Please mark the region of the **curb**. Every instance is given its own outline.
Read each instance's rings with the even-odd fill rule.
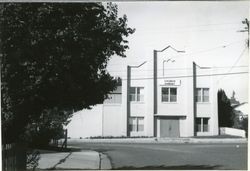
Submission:
[[[79,139],[72,139],[68,141],[69,145],[71,143],[111,143],[171,143],[169,144],[174,143],[183,144],[188,143],[192,144],[199,143],[247,143],[249,139],[245,138],[219,138],[215,139],[215,138],[176,138],[152,138],[150,139]]]
[[[99,152],[99,161],[100,159],[99,166],[99,170],[111,170],[112,168],[110,160],[107,155],[104,154]]]

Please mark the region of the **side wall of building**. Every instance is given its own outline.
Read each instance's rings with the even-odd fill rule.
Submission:
[[[68,135],[71,138],[83,138],[90,137],[101,136],[102,134],[102,111],[103,105],[96,105],[90,110],[85,109],[78,112],[74,113],[73,117],[71,118],[71,122],[67,125]]]
[[[197,76],[198,74],[197,81],[197,88],[209,88],[209,101],[207,102],[197,102],[197,118],[208,118],[208,131],[206,132],[197,132],[198,137],[199,136],[205,135],[218,135],[218,111],[217,92],[218,90],[216,85],[217,85],[215,80],[213,77],[209,77],[205,76],[199,77],[199,75],[203,75],[208,73],[212,74],[213,72],[210,70],[202,70],[197,69]]]
[[[127,126],[124,124],[125,122],[124,118],[123,120],[122,111],[122,106],[119,104],[110,104],[108,105],[104,105],[103,108],[103,136],[114,136],[112,137],[121,136],[126,136],[125,126]]]

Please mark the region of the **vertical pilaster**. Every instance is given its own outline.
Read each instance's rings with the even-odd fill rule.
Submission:
[[[152,84],[154,84],[153,88],[154,96],[153,94],[154,102],[153,106],[154,112],[154,114],[157,114],[157,52],[158,51],[154,50],[153,69],[154,74],[153,72],[153,77],[154,83]]]
[[[152,52],[154,53],[153,62],[153,73],[154,71],[153,76],[153,113],[154,111],[153,115],[156,115],[157,113],[157,96],[158,98],[157,93],[157,51],[155,50]],[[156,131],[157,129],[156,118],[157,117],[153,116],[153,120],[154,134],[155,138],[157,135],[157,131]]]
[[[131,67],[129,66],[127,66],[127,136],[130,136],[129,124],[130,110],[130,95],[131,79]]]
[[[193,111],[194,127],[194,136],[196,136],[196,122],[197,110],[196,95],[196,87],[197,89],[196,81],[197,77],[196,76],[196,65],[194,61],[193,64]]]

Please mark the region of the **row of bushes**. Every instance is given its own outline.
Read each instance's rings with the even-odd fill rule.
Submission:
[[[87,138],[90,139],[118,139],[133,138],[153,138],[153,136],[135,136],[131,137],[125,136],[95,136]]]

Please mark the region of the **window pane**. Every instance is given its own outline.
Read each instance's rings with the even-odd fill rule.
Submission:
[[[196,102],[201,102],[201,88],[197,88],[196,91]]]
[[[136,118],[129,118],[129,127],[130,131],[136,132],[134,131],[138,130],[136,128],[137,123],[136,125]]]
[[[169,92],[169,88],[163,87],[162,88],[162,102],[168,102]]]
[[[162,95],[162,102],[168,102],[168,95]]]
[[[177,100],[177,96],[175,95],[170,95],[170,102],[176,102]]]
[[[209,89],[208,88],[204,88],[203,91],[203,102],[209,102]]]
[[[137,87],[137,94],[141,94],[140,93],[141,88],[139,87]]]
[[[105,99],[104,103],[107,104],[107,103],[111,103],[120,104],[122,102],[122,98],[121,94],[109,94],[107,99]]]
[[[177,88],[170,88],[170,102],[176,102],[177,100]]]
[[[129,94],[130,101],[135,101],[136,99],[135,95],[136,91],[136,88],[134,87],[130,87],[130,96]]]
[[[143,132],[144,130],[144,125],[138,125],[138,132]]]
[[[122,102],[122,94],[115,94],[114,99],[114,103],[116,103],[121,104]]]
[[[138,94],[137,97],[137,101],[142,101],[140,102],[144,101],[144,95],[142,94]]]
[[[197,132],[201,132],[201,118],[196,118],[196,130]]]
[[[140,131],[144,131],[144,118],[138,118],[138,129],[139,133]]]
[[[131,101],[144,101],[144,88],[142,87],[131,87],[130,90],[130,98],[129,96],[130,100]]]
[[[170,88],[170,94],[173,95],[177,95],[177,88]]]
[[[167,95],[169,94],[169,90],[168,89],[170,88],[162,87],[162,94]]]
[[[135,94],[130,94],[130,101],[135,101]]]
[[[137,101],[140,101],[140,94],[136,94]]]
[[[133,117],[129,118],[129,124],[133,124],[137,122],[136,121],[135,118],[131,118]]]
[[[137,88],[133,87],[130,87],[130,94],[135,94],[136,90],[135,89]]]
[[[144,87],[140,87],[139,90],[140,88],[140,94],[144,94]]]
[[[208,128],[209,130],[208,126],[208,122],[209,118],[203,118],[203,132],[208,132]]]
[[[137,101],[144,101],[144,88],[142,87],[138,87],[137,90]]]
[[[132,127],[131,131],[136,132],[137,130],[136,129],[136,125],[132,125]]]

